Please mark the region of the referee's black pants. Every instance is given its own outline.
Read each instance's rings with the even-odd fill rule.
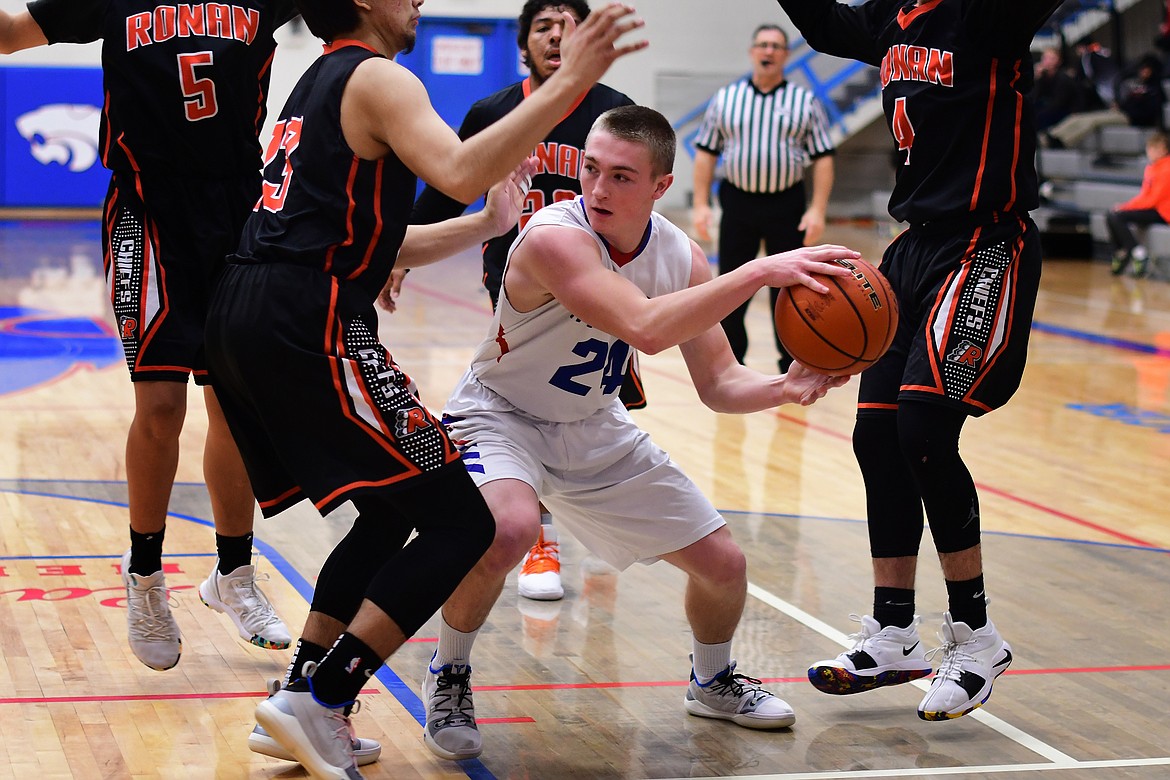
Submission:
[[[718,191],[722,212],[718,245],[718,264],[720,273],[727,273],[756,258],[763,242],[767,254],[775,254],[803,246],[804,232],[797,228],[807,206],[803,181],[777,193],[750,193],[722,180]],[[750,299],[724,318],[722,325],[736,358],[742,365],[748,346],[745,319]],[[780,357],[779,362],[780,372],[785,371],[791,363],[774,331],[773,335]],[[773,311],[779,294],[778,288],[770,288],[770,300]]]

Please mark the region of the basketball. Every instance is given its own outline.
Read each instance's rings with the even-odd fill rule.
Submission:
[[[838,259],[832,262],[851,270],[852,276],[817,276],[829,289],[828,294],[820,294],[802,285],[789,286],[780,291],[775,310],[775,324],[779,338],[788,354],[812,371],[828,375],[852,375],[860,372],[880,358],[892,342],[898,322],[897,302],[886,278],[871,264],[861,259],[853,260]]]

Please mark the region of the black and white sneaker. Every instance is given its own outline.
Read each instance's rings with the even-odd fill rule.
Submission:
[[[796,719],[793,709],[784,701],[761,687],[761,680],[735,673],[735,664],[734,660],[722,673],[706,683],[699,683],[692,671],[684,703],[689,714],[701,717],[729,720],[743,727],[757,729],[772,729],[792,726]]]
[[[871,616],[850,615],[851,619],[861,623],[861,630],[850,637],[855,641],[852,648],[833,659],[818,662],[808,669],[808,678],[812,685],[822,692],[835,695],[853,694],[878,688],[906,683],[929,675],[933,669],[926,659],[917,628],[919,617],[915,616],[909,627],[888,626],[884,628]]]
[[[959,718],[982,706],[990,697],[994,680],[1007,669],[1013,660],[1010,645],[1004,640],[991,622],[976,630],[961,622],[954,622],[949,612],[945,614],[941,635],[944,645],[930,652],[942,651],[943,659],[926,695],[918,706],[919,717],[929,722]]]

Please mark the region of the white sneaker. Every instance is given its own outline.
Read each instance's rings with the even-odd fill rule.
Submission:
[[[994,680],[1007,669],[1013,660],[1010,645],[1003,639],[990,621],[980,629],[972,630],[966,623],[953,621],[949,612],[945,612],[941,635],[944,645],[930,652],[942,651],[943,659],[926,695],[918,706],[918,714],[923,720],[934,721],[959,718],[982,706],[990,697]]]
[[[729,720],[741,726],[754,729],[772,729],[792,726],[796,719],[795,713],[787,703],[761,687],[761,681],[735,672],[736,665],[734,660],[725,671],[707,683],[699,684],[692,669],[689,686],[684,701],[688,713],[695,716]]]
[[[482,737],[476,724],[470,682],[471,666],[463,664],[442,666],[438,671],[429,664],[423,683],[422,696],[427,708],[427,716],[424,731],[424,739],[427,746],[435,755],[450,760],[460,760],[479,756],[482,751]]]
[[[812,685],[823,692],[836,695],[853,694],[881,687],[901,684],[928,676],[933,669],[926,659],[917,628],[920,619],[916,615],[908,628],[889,626],[883,628],[871,615],[859,616],[854,614],[849,618],[861,623],[861,630],[850,637],[855,640],[852,648],[833,659],[818,662],[808,669],[808,678]]]
[[[518,579],[518,592],[521,597],[536,600],[560,600],[564,595],[560,571],[559,546],[555,527],[542,523],[537,542],[528,552],[522,564]]]
[[[281,689],[258,705],[255,712],[256,722],[282,746],[315,778],[327,778],[341,780],[354,780],[362,778],[355,761],[349,723],[342,707],[326,707],[317,701],[310,690],[308,680],[301,680],[289,687]],[[310,676],[315,664],[306,663],[306,671]]]
[[[149,576],[130,573],[131,552],[127,550],[121,561],[121,577],[126,590],[126,598],[129,644],[132,651],[139,660],[150,668],[160,671],[168,670],[178,663],[181,653],[181,634],[171,612],[164,572],[160,570]]]
[[[205,605],[230,617],[241,637],[252,644],[267,649],[279,650],[288,648],[292,642],[289,631],[257,584],[256,567],[251,565],[238,567],[227,575],[219,574],[217,558],[215,566],[207,579],[200,584],[199,591],[200,597]]]
[[[298,759],[271,737],[263,727],[256,723],[248,739],[248,746],[251,751],[277,759],[294,762]],[[351,721],[347,715],[347,721],[350,726],[350,736],[356,765],[363,766],[377,761],[380,756],[381,746],[376,740],[354,737]],[[273,679],[268,682],[269,696],[273,695],[281,689],[281,681]],[[355,712],[360,703],[355,701]]]

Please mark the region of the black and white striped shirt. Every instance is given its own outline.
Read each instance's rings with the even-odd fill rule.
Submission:
[[[787,189],[803,179],[805,169],[813,159],[835,152],[827,118],[822,105],[809,90],[786,81],[770,93],[761,92],[748,76],[718,90],[711,100],[695,141],[695,146],[713,154],[722,155],[723,178],[738,189],[754,193],[773,193]]]

